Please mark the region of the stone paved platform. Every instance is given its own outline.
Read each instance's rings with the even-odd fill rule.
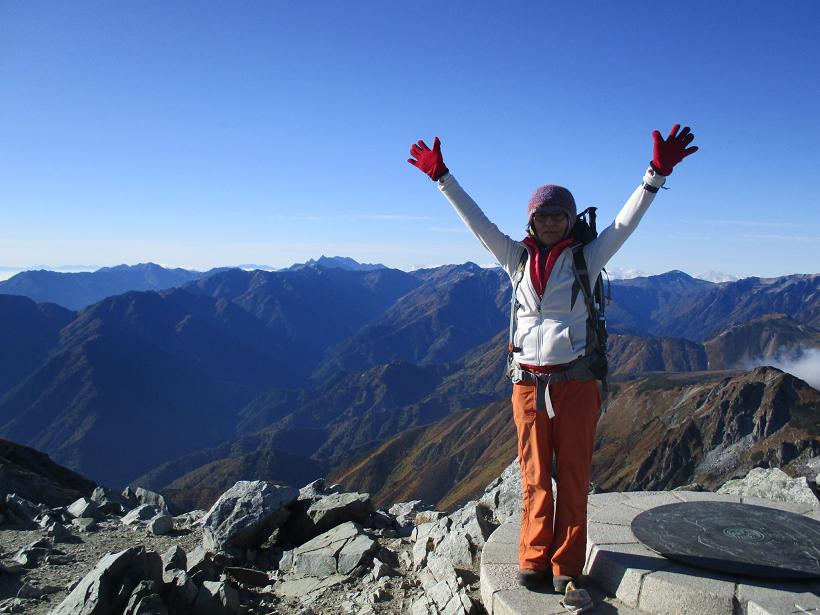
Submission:
[[[660,505],[701,500],[739,502],[780,509],[820,520],[820,510],[806,505],[785,504],[758,498],[695,492],[639,492],[599,494],[590,497],[588,509],[588,531],[587,562],[581,584],[590,589],[597,606],[592,613],[695,615],[751,615],[820,614],[820,581],[765,582],[749,578],[723,575],[683,565],[664,558],[641,544],[631,531],[631,520],[641,512]],[[481,596],[489,615],[518,615],[567,613],[559,604],[560,597],[551,593],[538,593],[519,587],[516,583],[518,524],[508,523],[497,529],[490,537],[482,552],[481,571]]]

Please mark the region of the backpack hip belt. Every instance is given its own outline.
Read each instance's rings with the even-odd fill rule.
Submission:
[[[516,362],[512,361],[511,378],[512,383],[532,382],[536,383],[536,411],[546,411],[550,418],[554,417],[554,413],[547,388],[554,383],[576,380],[581,381],[596,380],[600,379],[600,375],[596,375],[596,365],[599,357],[592,355],[585,355],[567,364],[567,369],[548,373],[534,373],[523,368]]]

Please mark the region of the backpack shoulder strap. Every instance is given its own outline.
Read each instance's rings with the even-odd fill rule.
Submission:
[[[518,264],[514,273],[512,290],[510,314],[509,330],[508,351],[510,354],[519,349],[514,346],[515,317],[518,306],[517,297],[517,290],[523,278],[528,258],[528,250],[524,248],[520,256]]]
[[[587,337],[586,350],[587,354],[602,344],[598,338],[597,326],[598,312],[594,302],[593,291],[585,258],[583,252],[583,244],[576,244],[571,246],[573,258],[573,270],[576,281],[580,287],[582,293],[587,307]]]

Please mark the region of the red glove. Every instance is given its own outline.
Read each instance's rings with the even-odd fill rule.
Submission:
[[[432,180],[436,181],[450,170],[445,166],[441,152],[441,143],[438,137],[435,137],[432,151],[421,139],[410,147],[410,153],[413,158],[409,158],[408,162],[416,167],[429,176]]]
[[[693,141],[694,136],[689,127],[685,127],[678,135],[680,124],[675,124],[669,134],[665,141],[657,130],[653,131],[652,135],[654,140],[654,154],[652,162],[652,167],[659,173],[665,176],[670,175],[675,165],[677,164],[687,156],[697,151],[699,147],[686,147]]]

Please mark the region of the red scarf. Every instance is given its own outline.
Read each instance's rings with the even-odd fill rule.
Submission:
[[[548,280],[558,258],[564,250],[573,243],[573,239],[570,237],[559,242],[546,252],[542,251],[536,241],[533,237],[526,237],[523,242],[529,252],[529,257],[530,277],[538,297],[542,298]],[[543,259],[546,253],[546,261],[544,264]]]

